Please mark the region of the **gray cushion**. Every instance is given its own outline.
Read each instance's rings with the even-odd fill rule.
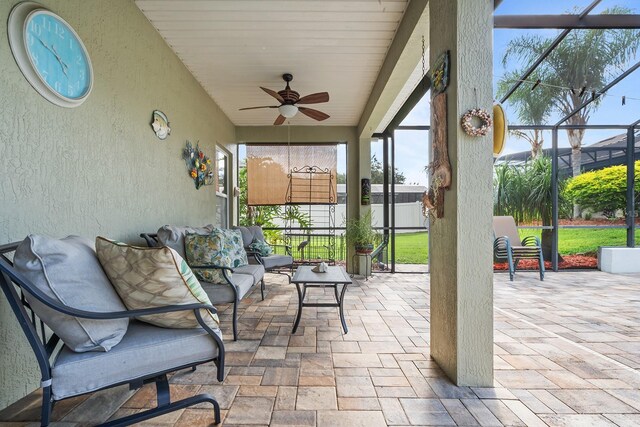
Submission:
[[[231,303],[235,301],[234,295],[233,291],[228,284],[214,284],[205,282],[201,282],[202,287],[209,297],[213,304],[227,303]],[[231,281],[237,289],[239,301],[250,291],[254,284],[254,279],[252,275],[246,274],[234,273],[231,279]]]
[[[241,226],[239,227],[233,227],[233,229],[238,229],[241,231],[243,242],[244,247],[247,248],[255,239],[261,241],[265,241],[262,229],[260,226]]]
[[[186,259],[185,248],[185,238],[186,234],[193,234],[208,235],[213,231],[214,226],[210,224],[203,227],[179,226],[166,225],[162,227],[157,231],[157,235],[159,243],[164,246],[167,246],[177,251],[180,256],[184,259]]]
[[[264,267],[259,264],[250,264],[243,266],[234,268],[234,272],[233,275],[240,274],[245,274],[252,275],[254,279],[254,285],[263,279],[265,271]]]
[[[293,263],[293,258],[288,255],[276,255],[278,254],[265,257],[261,258],[264,266],[266,270],[275,269],[273,268],[290,267]]]
[[[126,311],[125,307],[106,276],[97,258],[93,244],[90,240],[77,236],[69,236],[60,240],[38,235],[29,235],[19,246],[15,252],[14,263],[17,270],[36,287],[51,298],[67,306],[94,312]],[[26,298],[39,318],[56,333],[66,345],[76,352],[95,351],[107,351],[119,342],[127,331],[128,319],[96,320],[77,318],[63,314],[44,305],[27,293]]]
[[[131,321],[128,331],[119,344],[106,353],[75,353],[65,346],[58,356],[52,369],[52,387],[53,395],[56,400],[97,390],[105,387],[189,364],[194,362],[210,360],[217,356],[218,349],[214,339],[201,328],[189,329],[175,329],[163,328],[137,321]]]

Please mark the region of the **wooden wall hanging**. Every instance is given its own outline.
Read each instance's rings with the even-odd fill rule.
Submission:
[[[436,218],[442,218],[444,215],[444,190],[450,188],[452,175],[450,162],[448,153],[447,134],[447,99],[445,93],[440,93],[432,98],[431,114],[432,148],[433,160],[429,166],[430,180],[430,188],[423,198],[423,205],[433,213]]]

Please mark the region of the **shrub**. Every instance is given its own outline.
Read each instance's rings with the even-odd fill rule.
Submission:
[[[583,208],[589,208],[595,212],[601,212],[606,216],[612,218],[617,210],[621,210],[626,214],[626,179],[627,169],[625,165],[613,166],[597,170],[586,172],[569,180],[564,192],[566,197]],[[637,189],[640,184],[640,161],[635,161],[635,183]]]

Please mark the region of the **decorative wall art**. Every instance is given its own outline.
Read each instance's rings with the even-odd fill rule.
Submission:
[[[431,68],[430,74],[431,84],[431,91],[434,96],[438,94],[443,93],[446,89],[448,85],[449,81],[449,50],[447,50],[438,57]]]
[[[468,135],[474,137],[487,136],[491,129],[493,121],[490,114],[485,109],[475,108],[467,111],[461,118],[461,126],[464,132]]]
[[[152,119],[151,126],[157,137],[161,140],[165,140],[171,132],[170,125],[167,116],[163,112],[158,110],[154,110],[152,115]]]
[[[370,205],[371,201],[371,186],[370,179],[366,178],[362,178],[361,181],[361,205]]]
[[[503,108],[500,103],[495,103],[493,107],[493,119],[494,123],[493,144],[493,153],[494,159],[497,159],[501,154],[505,146],[508,133],[508,124],[505,112]]]
[[[423,210],[428,209],[431,214],[436,218],[442,218],[444,215],[444,190],[449,189],[452,175],[447,143],[447,99],[445,93],[441,93],[432,97],[431,116],[432,147],[433,159],[428,168],[430,175],[430,186],[428,191],[423,196]]]
[[[205,185],[212,185],[214,181],[214,174],[212,168],[212,160],[199,149],[199,145],[197,142],[195,148],[192,146],[191,142],[187,141],[185,148],[183,151],[183,158],[187,166],[189,175],[194,181],[196,190]]]

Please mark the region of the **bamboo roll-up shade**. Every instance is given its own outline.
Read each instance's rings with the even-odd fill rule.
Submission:
[[[336,203],[337,181],[337,144],[307,145],[257,145],[247,145],[246,157],[247,173],[247,198],[249,206],[268,205],[284,205],[287,201],[287,193],[290,182],[289,173],[294,170],[299,170],[307,166],[314,166],[321,170],[327,170],[331,172],[331,180],[326,179],[327,174],[320,178],[321,174],[293,174],[293,185],[289,203]]]

